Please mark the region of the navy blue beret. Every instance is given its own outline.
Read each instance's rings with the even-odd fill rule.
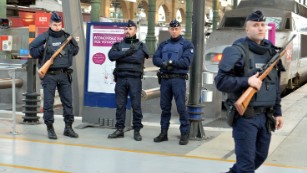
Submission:
[[[266,20],[265,16],[263,14],[260,10],[257,10],[255,11],[249,15],[247,16],[246,21],[251,21],[262,22]]]
[[[62,21],[62,17],[55,12],[52,12],[50,19],[52,21],[57,22],[61,22]]]
[[[179,27],[180,26],[180,22],[175,19],[173,20],[169,23],[170,28],[171,27]]]
[[[136,23],[131,20],[128,20],[127,27],[134,27],[132,26],[137,27],[137,25],[135,24]]]

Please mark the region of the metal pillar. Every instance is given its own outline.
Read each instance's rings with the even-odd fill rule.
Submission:
[[[100,12],[101,4],[101,0],[92,0],[90,1],[91,3],[91,21],[94,22],[99,22],[100,20]],[[80,0],[76,0],[79,2],[80,4]],[[62,11],[65,12],[65,10]],[[69,10],[71,11],[70,8]],[[62,3],[64,3],[63,1]],[[64,8],[64,5],[63,6]]]
[[[218,0],[213,0],[213,22],[212,20],[213,24],[213,30],[216,30],[217,28],[217,24],[219,19],[219,15],[218,10],[219,9],[218,6]]]
[[[191,35],[192,31],[192,21],[193,5],[192,7],[193,0],[186,0],[186,25],[185,38],[190,41],[191,41],[192,33]]]
[[[24,109],[23,113],[25,113],[25,116],[23,116],[23,123],[32,124],[39,124],[39,117],[37,116],[38,110],[38,104],[40,100],[36,97],[40,96],[40,94],[36,93],[36,70],[37,60],[35,59],[29,58],[27,62],[27,91],[28,92],[21,94],[25,96],[25,99],[22,100],[25,102]],[[35,25],[29,25],[29,37],[28,42],[30,43],[34,40],[35,36],[36,29]]]
[[[155,51],[156,44],[155,31],[155,17],[156,1],[154,0],[148,0],[149,4],[148,15],[148,30],[146,40],[146,44],[148,48],[150,56],[151,55],[153,55]]]
[[[64,16],[65,26],[65,30],[70,33],[73,34],[74,37],[78,43],[79,49],[79,53],[75,56],[72,67],[74,71],[72,76],[73,78],[72,82],[73,104],[74,115],[77,116],[81,116],[83,107],[84,89],[85,58],[85,38],[83,28],[83,23],[81,9],[80,0],[68,1],[64,0],[66,1],[62,1],[62,8],[67,10],[63,10]]]
[[[233,9],[236,9],[238,4],[237,0],[233,0]]]
[[[6,5],[7,1],[5,0],[1,0],[0,3],[0,18],[6,18],[7,16],[6,9]]]
[[[190,76],[190,84],[189,99],[188,110],[190,117],[190,125],[191,123],[190,132],[190,139],[199,139],[197,138],[203,139],[205,136],[204,130],[202,124],[203,119],[202,118],[203,111],[202,110],[203,105],[200,104],[200,93],[202,85],[202,78],[201,74],[202,70],[204,47],[204,18],[201,16],[204,16],[205,0],[194,0],[193,7],[193,24],[192,41],[195,47],[194,50],[194,58],[191,69]]]
[[[22,100],[26,103],[25,104],[23,113],[25,113],[25,116],[21,117],[23,118],[23,123],[30,124],[39,124],[39,118],[41,118],[37,116],[37,114],[39,111],[37,110],[39,106],[38,104],[40,100],[36,97],[40,96],[40,94],[36,93],[36,62],[37,60],[30,58],[32,59],[28,59],[27,64],[27,91],[28,92],[21,94],[25,96],[25,99]]]

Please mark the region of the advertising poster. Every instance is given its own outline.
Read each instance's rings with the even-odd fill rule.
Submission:
[[[114,90],[115,84],[114,80],[113,71],[115,67],[115,62],[111,62],[108,57],[108,53],[111,48],[113,43],[121,41],[125,36],[124,29],[126,25],[123,23],[99,22],[101,23],[89,23],[87,27],[87,41],[86,66],[85,87],[84,106],[105,107],[115,108],[115,99]]]

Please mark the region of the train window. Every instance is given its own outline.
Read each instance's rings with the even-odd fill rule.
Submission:
[[[245,21],[246,18],[244,17],[227,17],[225,20],[223,27],[224,25],[224,27],[228,27],[243,28],[244,27]]]
[[[300,48],[301,52],[300,58],[306,58],[307,56],[307,49],[304,49],[304,48],[307,43],[307,35],[301,34],[301,38],[300,36],[301,39],[300,44],[301,50]]]
[[[266,20],[267,25],[269,23],[275,23],[276,30],[277,30],[281,29],[281,25],[282,19],[281,17],[267,17]]]
[[[17,9],[7,9],[7,16],[11,16],[9,17],[13,16],[17,16],[18,17],[19,16],[18,11]]]

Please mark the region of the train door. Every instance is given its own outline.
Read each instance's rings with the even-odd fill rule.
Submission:
[[[299,55],[297,65],[297,71],[299,78],[300,79],[296,82],[298,83],[302,82],[306,80],[307,70],[306,68],[307,64],[307,51],[306,47],[307,43],[307,18],[301,16],[297,16],[296,19],[298,20],[297,25],[297,29],[300,37],[299,38]]]

